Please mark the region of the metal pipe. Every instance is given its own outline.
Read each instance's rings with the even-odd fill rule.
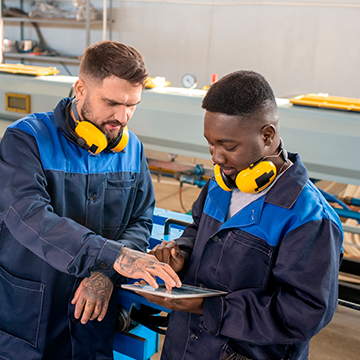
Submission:
[[[342,223],[342,225],[344,232],[350,232],[348,233],[359,234],[360,236],[360,227],[355,226]]]
[[[346,204],[339,199],[334,195],[328,193],[323,190],[318,188],[319,192],[320,191],[327,201],[334,202],[340,205],[344,208],[348,210],[351,210],[351,208]]]
[[[171,229],[170,231],[171,225],[178,225],[182,227],[185,227],[191,223],[184,221],[176,219],[170,218],[169,218],[165,221],[164,228],[164,235],[169,235],[171,231]]]
[[[351,201],[351,205],[357,206],[360,207],[360,199],[356,198],[352,198]]]
[[[343,217],[357,220],[360,224],[360,213],[351,209],[349,206],[339,199],[334,195],[328,193],[320,189],[318,189],[323,195],[327,201],[336,203],[341,206],[342,206],[343,209],[333,207],[333,208],[337,214],[341,217]]]
[[[350,218],[350,219],[354,219],[360,222],[360,213],[352,210],[336,208],[333,208],[336,213],[341,217]]]
[[[360,305],[355,303],[349,302],[344,300],[338,299],[338,304],[346,307],[352,308],[352,309],[360,311]]]

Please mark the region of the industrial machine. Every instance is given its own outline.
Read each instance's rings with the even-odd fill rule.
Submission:
[[[335,110],[330,109],[299,106],[293,105],[286,99],[277,99],[279,109],[281,125],[281,135],[288,151],[299,152],[311,178],[332,181],[360,186],[360,163],[358,159],[358,153],[360,149],[360,112]],[[164,87],[144,90],[142,100],[131,120],[129,127],[139,138],[143,142],[145,149],[157,150],[163,152],[193,157],[206,160],[210,160],[207,143],[203,136],[203,121],[204,111],[201,107],[202,100],[206,92],[204,90]],[[21,75],[0,73],[0,119],[9,121],[18,119],[29,112],[48,111],[52,110],[61,97],[72,95],[72,85],[78,78],[70,76],[40,76],[32,77]],[[30,106],[26,108],[26,100]]]
[[[287,99],[277,99],[281,124],[281,134],[287,151],[299,152],[313,182],[326,181],[358,187],[360,186],[360,112],[329,109],[294,105]],[[204,111],[200,105],[206,92],[203,90],[162,87],[149,89],[143,91],[142,100],[128,126],[143,143],[146,150],[171,154],[184,156],[196,159],[198,163],[210,163],[207,141],[203,137],[203,121]],[[73,96],[72,86],[78,78],[70,76],[29,76],[14,74],[0,73],[0,138],[10,123],[29,113],[51,111],[62,97]],[[140,313],[147,319],[159,316],[158,312],[166,310],[149,304],[144,298],[128,291],[120,290],[119,303],[119,328],[114,345],[114,355],[116,360],[125,359],[149,359],[158,350],[158,333],[149,329],[155,322],[148,323],[144,326],[132,318]],[[191,216],[157,209],[154,215],[154,225],[149,247],[155,246],[157,242],[179,237],[186,223],[191,221]],[[149,158],[149,163],[160,169],[171,170],[178,180],[202,186],[206,177],[211,175],[212,169],[205,166],[183,164],[173,161],[159,161],[155,158]],[[356,237],[360,237],[360,212],[355,210],[360,206],[360,200],[355,196],[350,199],[350,204],[345,204],[330,192],[322,191],[328,201],[333,204],[343,222],[344,231]],[[360,282],[351,283],[347,280],[340,280],[340,298],[350,301],[360,303]],[[360,257],[356,258],[349,257],[344,259],[341,271],[353,277],[360,277]],[[360,244],[355,241],[349,245],[360,250]],[[351,219],[355,221],[350,223],[345,219]]]

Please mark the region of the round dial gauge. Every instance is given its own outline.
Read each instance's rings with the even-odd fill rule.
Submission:
[[[182,85],[186,88],[192,89],[195,88],[197,84],[195,76],[190,74],[185,74],[182,78]]]

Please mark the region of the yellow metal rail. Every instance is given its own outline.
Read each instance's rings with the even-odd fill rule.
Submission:
[[[360,99],[343,97],[334,96],[330,96],[327,94],[315,94],[309,93],[311,94],[297,96],[289,100],[292,103],[296,105],[313,106],[311,107],[327,108],[343,110],[352,111],[360,111]]]

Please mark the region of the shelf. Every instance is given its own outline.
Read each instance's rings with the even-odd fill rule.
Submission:
[[[90,34],[92,27],[98,27],[102,26],[102,40],[107,40],[107,31],[109,31],[109,41],[112,37],[112,25],[115,21],[111,19],[112,9],[112,0],[109,0],[109,9],[107,5],[108,0],[103,0],[102,15],[102,19],[96,20],[90,20],[90,0],[86,0],[86,19],[77,21],[76,18],[31,18],[27,16],[15,16],[17,17],[8,16],[2,17],[2,13],[0,11],[0,63],[3,63],[5,58],[12,59],[19,59],[19,62],[28,61],[37,61],[56,62],[61,63],[68,73],[70,74],[65,64],[72,64],[79,65],[80,61],[77,56],[63,55],[35,55],[28,53],[24,53],[10,52],[4,53],[4,47],[3,43],[4,33],[3,29],[5,22],[8,26],[11,24],[18,26],[20,30],[20,40],[24,40],[24,29],[28,30],[28,26],[25,24],[36,24],[47,27],[56,26],[54,27],[84,28],[86,32],[85,46],[86,48],[91,45]],[[40,29],[36,28],[37,34],[41,43],[42,37]],[[22,8],[22,0],[21,2],[21,10]]]
[[[63,18],[36,18],[16,17],[4,17],[2,18],[4,22],[13,22],[44,23],[55,24],[74,25],[85,26],[86,24],[86,20],[67,19]],[[93,25],[102,25],[104,21],[100,20],[90,20],[90,24]],[[111,20],[107,20],[107,24],[108,23],[114,22]]]
[[[19,59],[28,60],[34,60],[52,62],[60,62],[75,64],[77,65],[80,64],[80,60],[77,57],[73,56],[56,56],[38,55],[34,55],[23,53],[4,53],[4,57],[7,58]]]

